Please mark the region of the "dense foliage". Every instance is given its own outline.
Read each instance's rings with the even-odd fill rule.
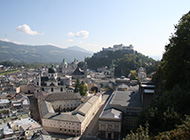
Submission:
[[[142,54],[135,51],[133,52],[125,52],[119,51],[111,52],[111,51],[106,53],[106,57],[102,57],[100,58],[96,57],[86,58],[86,61],[88,65],[88,68],[91,69],[95,70],[100,67],[106,67],[104,66],[110,67],[112,63],[113,59],[114,60],[115,70],[115,76],[124,76],[128,77],[129,74],[131,70],[138,70],[139,67],[143,67],[146,68],[147,74],[150,74],[155,71],[159,64],[159,61],[156,61],[151,58],[150,58],[147,56],[142,55]]]
[[[149,129],[148,124],[144,127],[140,126],[136,131],[135,133],[131,131],[131,133],[127,135],[125,139],[123,140],[127,139],[125,140],[189,140],[190,136],[190,119],[189,121],[190,116],[188,116],[185,121],[184,120],[182,125],[178,125],[175,129],[169,131],[165,131],[155,136],[150,136],[149,133]]]
[[[165,50],[166,50],[163,56],[163,58],[159,69],[161,70],[157,73],[156,78],[158,78],[161,76],[163,77],[163,81],[164,87],[166,90],[170,90],[171,89],[176,85],[183,87],[184,83],[188,82],[190,81],[189,77],[190,77],[190,32],[190,12],[189,12],[181,18],[178,25],[175,26],[175,28],[176,32],[171,36],[169,44],[165,46]]]
[[[75,93],[79,92],[81,96],[85,96],[87,93],[85,85],[86,84],[82,81],[81,83],[79,79],[77,79],[75,83],[75,87],[74,91]]]
[[[142,112],[139,118],[139,124],[143,125],[148,122],[149,126],[149,135],[154,136],[154,139],[188,139],[190,136],[189,129],[190,119],[186,120],[186,122],[183,126],[183,128],[176,128],[176,125],[179,125],[183,123],[186,115],[190,115],[190,84],[189,80],[190,76],[190,21],[190,12],[189,12],[183,16],[175,27],[176,31],[175,32],[170,39],[170,43],[165,47],[165,52],[162,60],[160,65],[157,70],[156,74],[154,76],[154,80],[156,83],[156,91],[159,96],[157,100],[153,103],[151,107],[147,109]]]

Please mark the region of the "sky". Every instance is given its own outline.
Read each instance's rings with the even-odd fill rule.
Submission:
[[[46,45],[48,44],[63,48],[71,46],[77,46],[95,52],[99,51],[103,48],[113,47],[116,44],[133,45],[135,50],[143,54],[151,57],[155,59],[161,59],[164,51],[164,46],[169,43],[168,38],[175,32],[174,27],[183,15],[187,13],[190,9],[190,0],[132,0],[57,0],[0,0],[0,38],[1,40],[13,42],[18,44],[37,45]]]

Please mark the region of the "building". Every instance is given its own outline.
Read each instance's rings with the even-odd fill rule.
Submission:
[[[146,69],[142,67],[140,67],[138,73],[138,79],[140,79],[140,81],[145,81],[146,79]]]
[[[29,138],[31,138],[33,134],[39,130],[43,129],[42,128],[40,124],[39,124],[34,120],[30,118],[23,118],[23,119],[12,121],[8,123],[10,127],[15,133],[20,131],[25,133],[24,134],[24,135]]]
[[[72,77],[75,79],[81,79],[86,78],[87,75],[85,71],[80,69],[78,66],[72,74]]]
[[[56,93],[47,95],[44,100],[52,105],[53,109],[58,112],[60,111],[61,112],[66,112],[71,111],[75,109],[77,107],[82,103],[81,98],[82,97],[78,94],[72,93],[65,92],[67,93]]]
[[[120,45],[114,45],[113,47],[103,48],[102,47],[102,51],[95,53],[94,53],[93,57],[100,58],[107,58],[108,57],[108,53],[110,52],[121,51],[123,53],[135,54],[134,53],[133,47],[134,48],[132,45],[126,46],[122,44],[118,44]]]
[[[35,94],[40,93],[38,92],[43,91],[49,94],[63,92],[68,92],[67,90],[67,86],[68,88],[70,87],[72,83],[72,79],[71,76],[59,77],[58,78],[58,73],[57,73],[55,68],[51,67],[50,69],[49,67],[47,74],[43,76],[39,75],[35,81]],[[70,89],[69,91],[71,91]]]
[[[99,118],[99,136],[100,138],[113,139],[120,139],[121,128],[122,116],[122,112],[118,110],[112,108],[110,109],[104,110],[101,114]]]
[[[4,108],[8,108],[10,105],[10,101],[7,99],[0,99],[0,109]]]
[[[27,84],[21,84],[20,87],[20,92],[27,93],[34,93],[34,90],[35,88],[33,83],[29,83]]]
[[[155,96],[155,89],[154,91],[155,87],[155,84],[152,82],[141,82],[139,88],[140,86],[139,90],[141,98],[141,102],[142,102],[144,108],[145,108],[151,105],[152,102]]]
[[[52,140],[52,138],[49,134],[48,132],[43,129],[42,130],[38,130],[36,133],[35,132],[31,138],[31,140]]]
[[[103,48],[103,51],[114,51],[112,52],[116,51],[120,51],[118,50],[125,51],[133,50],[134,47],[132,45],[126,46],[122,45],[124,44],[120,44],[118,45],[114,45],[113,48],[109,47],[110,48]]]
[[[117,85],[125,84],[126,85],[130,85],[130,79],[125,77],[126,76],[121,76],[121,78],[116,78],[115,82],[116,82]]]
[[[11,100],[11,104],[13,108],[17,109],[21,109],[21,107],[23,111],[27,113],[31,112],[30,111],[29,109],[30,105],[30,101],[28,97],[24,95],[20,94],[17,94],[19,95],[15,95],[17,96],[15,97]]]
[[[61,64],[61,70],[64,75],[70,75],[74,72],[77,67],[78,63],[78,60],[74,59],[74,61],[70,63],[67,63],[65,59],[64,58]]]
[[[46,131],[50,132],[66,134],[76,136],[82,135],[84,131],[91,121],[95,114],[98,110],[100,106],[100,104],[102,100],[102,95],[96,95],[91,97],[85,102],[81,104],[77,107],[78,100],[77,95],[72,95],[75,93],[65,93],[67,94],[71,94],[67,96],[63,93],[63,97],[58,96],[54,98],[55,97],[51,98],[55,100],[56,101],[51,100],[51,101],[48,100],[50,96],[49,94],[44,100],[39,101],[39,109],[41,121],[43,127]],[[69,109],[64,110],[60,109],[60,104],[64,103]],[[62,99],[58,101],[57,97],[63,98]],[[74,108],[73,104],[76,105]],[[71,107],[73,108],[71,110],[70,106]]]
[[[121,136],[121,130],[123,116],[125,118],[126,126],[125,130],[131,130],[135,128],[137,124],[136,122],[138,117],[138,116],[142,110],[142,105],[140,101],[140,94],[137,92],[125,90],[124,91],[125,87],[120,90],[119,92],[118,90],[113,92],[110,96],[108,101],[100,116],[99,117],[99,135],[97,135],[101,138],[112,139],[117,139],[119,140]]]
[[[134,129],[136,126],[136,122],[139,115],[142,110],[142,105],[140,101],[140,94],[138,92],[130,91],[115,91],[114,94],[113,98],[110,103],[110,108],[114,108],[123,112],[126,116],[126,125],[128,130]]]

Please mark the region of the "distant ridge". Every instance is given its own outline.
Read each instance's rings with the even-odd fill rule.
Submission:
[[[81,51],[82,52],[89,53],[93,54],[95,52],[89,51],[87,50],[77,46],[73,46],[65,48],[69,50]]]
[[[59,63],[65,58],[67,62],[70,62],[74,60],[75,58],[81,61],[86,57],[92,56],[92,53],[84,49],[77,46],[73,47],[69,48],[71,47],[65,49],[61,48],[51,45],[39,45],[31,46],[33,45],[28,45],[14,44],[16,43],[1,41],[0,39],[0,61],[22,62],[35,63],[33,62],[46,63],[50,63],[54,62]]]

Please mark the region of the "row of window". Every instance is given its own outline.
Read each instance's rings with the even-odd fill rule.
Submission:
[[[68,132],[69,132],[73,133],[71,132],[76,133],[74,132],[79,133],[79,130],[64,129],[60,128],[60,131]],[[67,130],[68,130],[69,131],[67,131]]]
[[[68,125],[66,124],[73,125],[77,124],[78,127],[79,125],[79,123],[75,123],[65,122],[57,122],[62,125],[64,124]],[[47,124],[50,123],[55,123],[53,124],[58,123],[50,120],[44,120],[44,124],[47,123]]]
[[[65,105],[61,105],[62,106],[66,107],[64,106],[69,106],[73,107],[74,105],[74,107],[79,105],[81,104],[63,104]],[[57,109],[59,106],[60,108],[60,105],[56,105]]]
[[[112,125],[108,125],[108,129],[114,129],[115,131],[119,131],[119,126],[118,125],[114,126]],[[101,127],[102,130],[105,130],[106,129],[106,125],[104,124],[102,124]]]

